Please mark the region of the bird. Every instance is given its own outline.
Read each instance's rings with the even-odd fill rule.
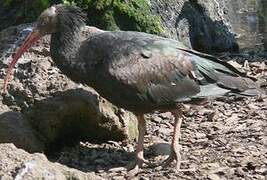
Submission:
[[[146,121],[144,115],[158,110],[163,111],[170,111],[175,119],[170,155],[162,162],[161,166],[168,166],[174,161],[176,161],[176,170],[180,170],[181,160],[179,140],[180,139],[181,131],[183,104],[188,104],[214,97],[223,96],[231,94],[239,94],[245,96],[254,96],[264,93],[254,80],[242,73],[231,65],[213,56],[196,51],[188,48],[179,41],[159,36],[141,32],[127,31],[104,31],[84,40],[81,39],[80,34],[82,28],[85,24],[86,17],[82,10],[74,6],[61,4],[57,4],[50,7],[42,12],[38,18],[31,33],[25,40],[14,56],[8,68],[4,83],[4,92],[7,91],[8,84],[12,70],[18,60],[26,50],[30,48],[33,44],[45,35],[51,35],[50,48],[50,54],[56,66],[74,82],[81,83],[92,87],[102,96],[117,106],[133,112],[136,116],[138,121],[138,132],[135,166],[131,169],[137,172],[141,169],[143,165],[150,163],[144,157],[144,138],[146,131]]]

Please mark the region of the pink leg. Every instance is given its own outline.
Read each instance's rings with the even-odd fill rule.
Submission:
[[[138,117],[138,129],[139,133],[138,138],[138,142],[136,152],[137,165],[140,167],[142,167],[143,163],[147,163],[149,162],[145,159],[144,158],[144,138],[146,130],[146,122],[143,115],[139,116]]]
[[[141,168],[143,164],[144,163],[148,164],[148,159],[147,161],[144,157],[144,138],[146,130],[146,123],[144,117],[144,115],[139,115],[138,117],[137,115],[138,123],[138,130],[139,132],[138,137],[138,141],[136,151],[136,163],[134,167],[129,173],[134,174],[138,173],[140,167]]]
[[[181,112],[178,108],[177,110],[172,111],[172,113],[175,118],[174,130],[173,137],[171,145],[171,153],[167,159],[160,165],[163,167],[165,167],[169,165],[172,161],[176,160],[176,169],[179,170],[180,168],[181,159],[180,150],[179,140],[180,134],[180,129],[182,121],[181,114],[180,116]]]

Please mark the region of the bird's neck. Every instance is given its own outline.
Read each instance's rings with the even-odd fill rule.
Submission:
[[[56,64],[59,66],[63,65],[64,66],[71,66],[75,65],[75,61],[79,60],[78,59],[78,51],[81,43],[80,36],[79,37],[80,32],[68,31],[62,31],[51,35],[51,45],[50,47],[51,55]]]
[[[85,72],[84,67],[84,63],[80,61],[79,54],[78,52],[81,44],[80,32],[79,31],[71,32],[73,31],[66,32],[62,31],[52,35],[51,38],[50,50],[51,56],[57,67],[72,80],[78,83],[83,83],[79,77],[83,77]]]

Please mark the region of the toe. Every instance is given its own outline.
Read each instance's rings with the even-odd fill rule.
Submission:
[[[141,159],[142,163],[146,164],[150,164],[150,162],[146,159],[142,158],[144,159]]]
[[[165,168],[171,164],[174,160],[175,159],[173,155],[171,155],[173,154],[169,155],[170,156],[159,165],[164,168]]]
[[[127,175],[129,178],[132,177],[136,176],[140,171],[140,169],[138,165],[135,165],[133,169],[132,167],[132,169],[128,171]]]
[[[149,161],[142,156],[141,157],[137,156],[136,159],[136,164],[140,167],[144,166],[142,165],[145,164],[149,165],[151,163]]]
[[[180,169],[181,161],[178,161],[177,159],[176,164],[176,170],[179,171],[180,171]]]

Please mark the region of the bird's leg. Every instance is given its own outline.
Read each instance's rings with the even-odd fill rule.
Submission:
[[[180,129],[182,121],[181,114],[182,113],[180,108],[173,111],[172,112],[173,115],[175,119],[174,127],[173,140],[172,138],[171,148],[171,152],[169,156],[161,165],[163,167],[165,167],[169,165],[172,161],[176,160],[176,169],[179,170],[180,168],[181,159],[180,150],[179,140],[180,136]]]
[[[137,116],[138,122],[138,141],[136,151],[136,163],[134,167],[131,171],[137,173],[138,173],[139,168],[142,167],[143,163],[149,164],[148,163],[148,159],[147,161],[144,157],[144,138],[146,130],[146,123],[143,115],[139,115]]]
[[[146,122],[143,115],[139,116],[138,117],[138,129],[139,133],[138,138],[138,142],[136,152],[137,165],[140,167],[142,167],[143,163],[148,163],[148,160],[144,159],[144,138],[146,130]]]

